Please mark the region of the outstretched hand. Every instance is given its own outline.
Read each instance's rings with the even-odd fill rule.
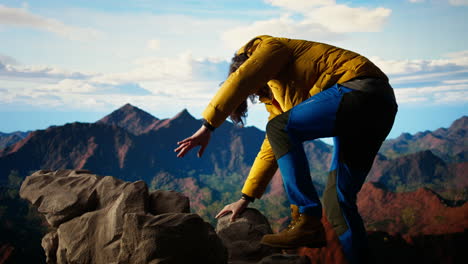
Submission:
[[[232,212],[232,214],[230,218],[230,221],[233,222],[247,207],[250,202],[246,200],[240,199],[238,201],[225,206],[216,216],[216,218],[219,218]]]
[[[179,146],[173,151],[178,153],[176,157],[183,157],[187,153],[193,148],[197,146],[201,146],[198,152],[198,157],[201,157],[207,146],[210,140],[211,135],[211,131],[207,128],[204,126],[200,126],[202,127],[191,136],[181,141],[177,142]]]

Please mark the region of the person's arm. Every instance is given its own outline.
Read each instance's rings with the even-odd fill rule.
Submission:
[[[257,199],[261,198],[278,167],[277,163],[269,142],[266,137],[261,148],[253,164],[249,174],[246,180],[242,189],[242,193],[250,197],[257,198]]]
[[[282,68],[289,58],[290,51],[279,41],[271,37],[263,40],[257,47],[250,58],[240,66],[238,70],[231,74],[221,87],[202,114],[206,122],[206,124],[190,137],[178,142],[179,147],[173,151],[178,152],[177,157],[182,157],[189,151],[196,146],[201,145],[198,155],[200,158],[208,144],[210,137],[210,128],[214,129],[220,126],[235,108],[250,95],[252,94],[263,85],[264,85]]]
[[[267,186],[268,185],[277,169],[277,163],[267,137],[266,136],[253,164],[249,174],[244,184],[240,199],[233,203],[227,205],[215,216],[218,218],[232,212],[230,219],[232,221],[245,210],[249,203],[253,201],[256,198],[260,198],[263,194]],[[282,112],[273,106],[272,107],[270,100],[267,101],[263,101],[268,112],[270,113],[269,120]]]
[[[201,146],[198,152],[198,157],[201,157],[209,142],[211,137],[211,132],[215,129],[206,124],[205,124],[203,125],[202,125],[198,131],[197,131],[191,136],[181,141],[177,142],[178,146],[174,151],[174,152],[178,152],[177,157],[182,157],[189,151],[193,148],[197,146]]]
[[[233,203],[227,205],[216,215],[216,219],[232,212],[230,219],[232,222],[239,216],[253,199],[261,197],[270,181],[277,169],[277,164],[270,146],[267,138],[265,138],[264,142],[254,162],[240,195],[240,199]]]
[[[259,199],[262,196],[278,167],[274,154],[267,136],[265,138],[250,171],[250,172],[243,186],[242,193],[250,197]],[[274,100],[270,99],[265,99],[267,100],[262,100],[269,115],[268,120],[272,119],[278,115],[284,113],[281,109],[273,104]]]
[[[254,93],[261,87],[274,77],[284,66],[291,58],[291,52],[283,43],[272,37],[262,40],[250,57],[234,72],[225,81],[204,111],[202,115],[207,122],[214,127],[219,127],[232,112],[250,95]]]

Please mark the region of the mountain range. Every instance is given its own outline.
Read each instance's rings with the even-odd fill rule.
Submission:
[[[182,158],[177,158],[174,152],[176,142],[189,136],[200,127],[201,121],[196,119],[185,109],[172,118],[166,119],[159,119],[135,106],[127,104],[94,123],[71,123],[61,126],[52,126],[47,129],[30,132],[21,140],[0,150],[0,183],[7,184],[12,171],[23,177],[38,169],[86,169],[101,175],[111,175],[128,181],[143,180],[153,189],[173,189],[184,193],[191,199],[192,209],[206,218],[213,219],[213,215],[227,203],[238,199],[240,189],[261,144],[265,136],[264,132],[254,127],[239,128],[227,121],[213,133],[212,139],[202,158],[196,157],[195,151]],[[422,188],[433,190],[423,195],[436,195],[442,204],[459,205],[464,204],[468,197],[467,153],[468,147],[466,136],[468,117],[464,116],[457,120],[448,128],[422,132],[412,135],[406,133],[397,138],[385,141],[370,173],[367,180],[373,187],[389,193],[415,192]],[[288,207],[279,173],[278,172],[264,197],[253,205],[266,212],[276,229],[287,221]],[[326,185],[327,173],[333,147],[319,140],[304,143],[309,160],[312,178],[320,194]]]
[[[30,132],[31,131],[26,132],[16,131],[17,132],[8,133],[4,133],[0,132],[0,149],[2,149],[6,147],[14,144],[20,141],[26,137]]]
[[[185,110],[170,119],[160,120],[132,105],[126,105],[108,115],[95,123],[71,123],[61,126],[54,126],[44,130],[38,130],[30,133],[24,140],[0,150],[0,179],[4,181],[11,170],[18,170],[21,175],[25,175],[32,170],[69,168],[80,169],[85,168],[100,174],[126,178],[126,180],[136,180],[140,179],[149,182],[158,174],[167,173],[177,178],[187,177],[196,174],[224,174],[232,172],[243,172],[247,171],[256,154],[256,150],[260,145],[264,135],[262,131],[252,127],[240,129],[228,122],[224,123],[212,137],[212,142],[206,151],[204,156],[201,160],[191,153],[183,159],[178,159],[173,151],[176,146],[176,142],[191,135],[201,125],[201,121],[197,120]]]

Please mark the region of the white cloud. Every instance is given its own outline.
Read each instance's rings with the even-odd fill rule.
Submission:
[[[312,9],[319,6],[331,5],[335,5],[337,1],[333,0],[268,0],[264,1],[274,6],[279,7],[284,9],[301,13],[310,11]]]
[[[361,7],[353,7],[342,4],[337,4],[335,0],[278,0],[267,0],[266,2],[283,9],[287,11],[291,11],[303,16],[303,22],[308,23],[316,23],[325,27],[334,32],[369,32],[380,31],[382,27],[390,15],[392,10],[380,7],[378,8],[372,9]]]
[[[135,62],[135,68],[126,72],[105,74],[94,77],[92,80],[96,82],[110,83],[119,82],[137,82],[146,81],[177,80],[188,80],[192,78],[192,65],[193,59],[191,53],[183,53],[174,58],[163,58],[157,57],[137,59]]]
[[[160,48],[160,41],[157,39],[152,39],[147,42],[147,47],[152,50],[159,50]]]
[[[398,103],[409,104],[415,104],[420,103],[429,104],[468,103],[468,51],[459,51],[461,52],[451,53],[440,59],[428,60],[385,60],[378,58],[370,58],[373,62],[389,75],[391,84],[396,87],[395,91]]]
[[[468,103],[468,89],[463,90],[465,91],[454,91],[442,93],[435,93],[434,98],[435,102],[438,103],[442,104],[461,103]]]
[[[205,80],[220,82],[227,76],[228,63],[226,60],[218,58],[194,58],[191,52],[187,51],[173,57],[148,57],[137,59],[133,62],[134,67],[128,71],[116,73],[103,74],[97,75],[90,79],[94,82],[99,83],[108,83],[110,84],[126,82],[133,82],[137,83],[146,82],[176,82],[181,83],[195,81],[207,81]]]
[[[458,65],[468,66],[468,50],[464,50],[466,51],[455,52],[446,54],[446,57],[452,61],[452,62],[457,64]]]
[[[430,103],[433,104],[461,103],[468,103],[468,84],[457,84],[455,85],[449,85],[433,86],[413,88],[401,88],[395,89],[396,98],[398,103],[408,104],[409,103],[424,102],[426,105]]]
[[[401,80],[411,80],[418,79],[417,75],[422,78],[446,76],[452,74],[464,73],[468,71],[468,50],[446,54],[443,58],[430,60],[385,60],[378,57],[371,57],[370,59],[386,73],[395,76]]]
[[[79,110],[108,111],[121,106],[126,103],[131,103],[148,110],[153,110],[159,113],[164,112],[172,112],[169,116],[173,115],[175,110],[179,111],[184,108],[197,109],[197,113],[202,111],[213,94],[217,91],[217,82],[199,81],[179,82],[175,81],[171,82],[166,81],[145,83],[145,89],[152,90],[152,93],[141,94],[135,93],[133,89],[127,93],[122,93],[111,89],[107,90],[99,84],[80,80],[65,80],[51,85],[42,85],[38,87],[25,86],[17,89],[10,88],[4,89],[0,89],[0,106],[4,105],[8,105],[20,108],[70,110]]]
[[[451,5],[458,6],[467,6],[468,4],[468,0],[449,0],[449,2]]]
[[[322,25],[318,23],[303,20],[298,22],[294,20],[288,15],[281,16],[283,17],[267,20],[254,22],[253,24],[246,26],[242,26],[231,29],[222,34],[222,38],[226,44],[230,49],[237,50],[248,41],[252,38],[259,35],[269,35],[283,37],[303,39],[308,39],[313,38],[317,40],[338,40],[343,38],[342,35],[332,32]]]
[[[218,89],[219,84],[227,75],[228,61],[218,58],[194,58],[188,50],[175,57],[146,57],[135,59],[129,70],[120,72],[106,73],[85,73],[69,71],[54,67],[44,66],[11,65],[5,62],[5,58],[11,61],[16,61],[8,56],[0,57],[0,78],[10,81],[18,79],[30,81],[33,85],[20,88],[6,85],[2,91],[1,104],[7,103],[43,107],[50,107],[70,109],[85,109],[91,107],[99,109],[111,109],[126,103],[131,102],[147,109],[160,109],[165,106],[169,109],[195,108],[201,111],[205,105]],[[392,85],[397,84],[396,93],[399,103],[406,104],[424,103],[429,104],[467,103],[468,79],[468,51],[460,51],[435,60],[387,60],[372,58],[375,63],[390,75]],[[291,27],[291,34],[300,34],[289,16],[269,21],[270,25],[276,23],[276,27]],[[262,21],[252,26],[252,30],[265,26]],[[40,78],[48,78],[47,83],[40,82]],[[304,31],[309,30],[306,26],[302,24]]]
[[[125,72],[100,74],[96,73],[86,75],[79,73],[68,72],[53,67],[41,66],[13,66],[6,64],[0,64],[0,78],[4,87],[1,91],[0,105],[11,105],[81,110],[90,108],[97,109],[112,109],[128,102],[132,102],[142,107],[149,109],[165,107],[169,109],[194,107],[200,110],[217,90],[220,82],[224,79],[227,69],[227,61],[217,58],[202,58],[194,59],[188,51],[174,58],[145,58],[134,60],[133,68]]]
[[[464,65],[456,62],[456,60],[445,59],[429,60],[384,60],[380,58],[376,57],[371,57],[371,60],[385,72],[388,74],[395,75],[413,74],[414,73],[422,72],[447,71],[460,70]]]
[[[58,82],[58,83],[46,85],[39,87],[38,91],[43,91],[47,93],[92,93],[98,91],[98,89],[97,88],[86,81],[82,80],[65,79]]]
[[[48,18],[30,13],[26,8],[12,8],[0,5],[0,25],[5,25],[32,28],[39,30],[51,32],[72,40],[83,40],[85,41],[94,40],[99,37],[102,33],[94,29],[78,27],[67,25],[60,21],[52,18]]]
[[[0,65],[6,64],[13,65],[18,65],[18,61],[12,57],[5,55],[0,54]],[[1,69],[1,65],[0,67]]]
[[[56,95],[61,93],[64,94],[90,94],[97,95],[106,94],[139,95],[148,95],[151,93],[142,87],[137,83],[126,82],[118,83],[100,83],[94,82],[90,80],[81,80],[65,79],[56,83],[43,85],[38,87],[35,91],[43,92]]]
[[[430,82],[434,82],[455,81],[449,78],[459,78],[456,76],[466,76],[468,73],[468,68],[463,70],[454,71],[440,72],[434,72],[430,73],[420,72],[409,74],[404,76],[400,76],[396,75],[390,78],[392,84],[397,84],[401,86],[402,84],[406,84]]]
[[[468,0],[448,0],[448,3],[455,6],[464,6],[468,5]],[[424,0],[408,0],[409,2],[414,3],[420,3],[427,2]]]
[[[89,73],[85,73],[69,71],[61,69],[56,67],[49,66],[27,65],[29,66],[19,65],[15,65],[7,63],[8,62],[17,64],[13,58],[4,56],[0,58],[0,78],[20,78],[53,79],[61,79],[65,78],[76,79],[83,79],[87,78],[93,74]]]
[[[443,83],[448,84],[459,84],[468,83],[468,79],[463,79],[459,80],[446,80],[442,81]]]
[[[344,5],[329,5],[318,8],[312,12],[310,17],[308,19],[320,23],[334,32],[379,32],[391,14],[391,10],[386,8],[377,8],[373,9],[363,8],[354,8]]]
[[[226,31],[222,35],[224,42],[232,49],[236,49],[255,36],[260,35],[269,35],[293,38],[312,39],[323,42],[334,41],[340,40],[346,37],[344,33],[357,32],[373,32],[380,31],[391,14],[391,10],[386,8],[381,7],[372,9],[361,7],[351,7],[347,5],[338,4],[333,0],[266,0],[267,4],[281,8],[282,16],[266,20],[259,20],[247,25],[239,26]]]

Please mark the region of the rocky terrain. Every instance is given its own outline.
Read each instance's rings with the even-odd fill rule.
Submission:
[[[136,107],[127,104],[94,123],[72,123],[31,132],[23,139],[0,150],[0,260],[5,256],[18,256],[34,258],[45,254],[37,248],[48,224],[34,209],[18,196],[19,187],[26,176],[38,170],[85,169],[100,175],[111,175],[117,179],[131,182],[144,181],[151,192],[158,190],[176,190],[190,199],[190,212],[200,215],[205,222],[216,225],[215,214],[226,204],[239,198],[240,189],[264,136],[264,132],[254,127],[238,128],[226,121],[214,134],[203,158],[199,159],[193,152],[183,159],[176,158],[173,152],[175,142],[189,135],[202,124],[185,110],[172,118],[159,119]],[[466,133],[468,116],[457,120],[448,128],[421,132],[414,135],[404,133],[399,138],[387,140],[383,145],[359,197],[358,204],[368,229],[382,255],[390,248],[400,252],[422,252],[421,248],[434,248],[439,243],[441,250],[428,250],[425,254],[440,252],[433,257],[446,260],[449,255],[457,256],[456,246],[460,240],[466,242],[468,186],[468,169]],[[281,176],[277,172],[263,198],[251,205],[267,217],[273,230],[277,231],[288,222],[289,206],[283,190]],[[311,170],[311,176],[320,195],[326,183],[328,166],[333,148],[320,140],[304,143]],[[338,256],[324,250],[319,256]]]
[[[258,243],[263,235],[272,233],[268,219],[256,209],[248,208],[236,221],[231,222],[228,215],[218,221],[215,229],[196,214],[190,213],[189,199],[178,192],[159,190],[150,192],[143,181],[127,182],[108,176],[103,177],[84,170],[59,170],[55,171],[38,171],[27,177],[21,186],[20,195],[36,207],[48,223],[49,231],[41,240],[47,263],[226,263],[233,264],[302,263],[346,263],[341,247],[331,226],[324,217],[323,222],[326,229],[327,246],[319,249],[301,248],[285,253]],[[422,189],[418,192],[398,195],[386,192],[368,183],[360,194],[360,206],[364,202],[372,203],[373,212],[361,211],[364,217],[387,219],[386,213],[394,210],[387,207],[402,205],[412,209],[420,200],[427,204],[435,204],[434,200],[441,204],[439,208],[419,208],[421,212],[406,213],[405,209],[399,210],[403,212],[391,225],[403,224],[410,228],[403,238],[400,233],[369,232],[370,258],[376,263],[411,263],[423,259],[428,263],[460,263],[465,258],[462,249],[466,242],[467,223],[464,219],[468,213],[467,206],[445,209],[439,197],[427,190]],[[424,219],[422,211],[428,211],[438,219],[438,224],[446,228],[435,227],[430,219]],[[5,260],[13,249],[4,244],[0,250]],[[444,223],[444,216],[450,221]]]
[[[198,215],[189,213],[189,202],[187,198],[175,192],[163,191],[148,192],[148,188],[143,181],[125,182],[109,176],[103,177],[93,174],[88,171],[76,171],[63,170],[54,172],[39,171],[26,178],[21,187],[20,195],[36,206],[39,213],[44,214],[51,231],[43,238],[42,243],[47,259],[47,263],[188,263],[192,261],[202,263],[227,263],[227,253],[221,241],[216,235],[212,227],[201,219]]]
[[[221,219],[217,227],[218,236],[211,225],[203,221],[200,216],[190,213],[188,198],[176,192],[160,190],[149,192],[144,181],[126,182],[108,176],[102,177],[83,170],[70,170],[46,171],[40,170],[27,177],[21,186],[20,195],[34,205],[45,218],[50,227],[49,232],[43,237],[42,241],[47,263],[165,263],[169,264],[188,263],[230,263],[235,264],[264,263],[308,263],[307,257],[281,255],[278,251],[262,246],[259,242],[263,235],[273,232],[267,219],[255,209],[248,209],[236,222],[230,222],[227,216]]]

